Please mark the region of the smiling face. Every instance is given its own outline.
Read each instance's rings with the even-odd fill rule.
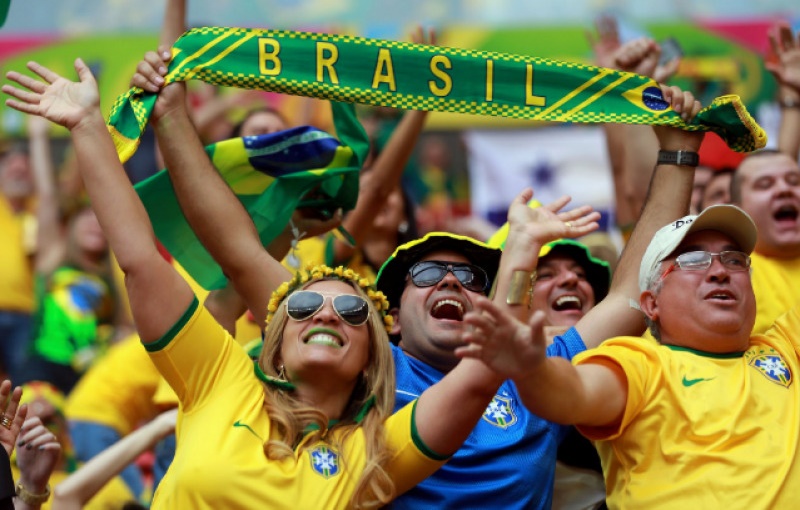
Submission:
[[[572,327],[595,305],[595,298],[593,288],[587,279],[585,269],[577,262],[566,254],[552,253],[540,259],[537,268],[537,278],[534,288],[532,303],[532,309],[545,312],[545,326]]]
[[[724,353],[741,351],[747,348],[749,338],[755,319],[755,301],[748,271],[733,271],[725,267],[718,257],[713,257],[711,266],[706,269],[693,270],[674,268],[660,281],[660,289],[643,291],[640,301],[642,309],[651,319],[659,324],[662,343],[687,347],[708,352]],[[689,234],[674,252],[662,262],[660,270],[665,272],[680,254],[700,250],[716,253],[728,250],[740,250],[739,246],[728,236],[717,231],[705,230]]]
[[[322,280],[309,285],[304,288],[318,292],[325,296],[325,301],[321,309],[311,317],[302,321],[286,320],[283,331],[283,339],[280,349],[281,362],[284,366],[288,379],[296,384],[320,377],[336,377],[339,382],[355,382],[369,363],[372,342],[368,323],[357,326],[353,326],[342,320],[333,308],[333,297],[343,294],[359,295],[357,291],[349,284],[339,280]],[[281,306],[285,307],[285,299]]]
[[[480,294],[465,289],[452,272],[448,272],[444,278],[436,284],[428,287],[418,287],[407,277],[401,300],[394,333],[399,333],[401,337],[400,346],[410,355],[442,371],[447,371],[454,367],[458,361],[453,352],[456,347],[463,345],[461,338],[464,314],[473,308],[472,300]],[[454,263],[471,263],[466,257],[453,251],[440,251],[429,252],[417,261],[427,261],[431,260]]]
[[[755,251],[766,256],[778,258],[791,258],[800,256],[800,168],[797,163],[787,156],[779,153],[770,153],[747,158],[737,170],[738,187],[740,196],[740,205],[752,218],[758,229],[758,239]]]

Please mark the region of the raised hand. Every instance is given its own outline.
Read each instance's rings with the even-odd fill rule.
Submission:
[[[607,15],[602,15],[595,22],[595,31],[586,31],[587,39],[592,47],[595,57],[595,64],[601,67],[615,68],[615,59],[614,54],[621,44],[618,31],[618,24],[614,17]]]
[[[529,207],[528,203],[533,195],[533,189],[527,188],[516,197],[510,206],[508,214],[509,228],[509,240],[513,237],[524,239],[528,242],[537,242],[543,244],[561,238],[576,238],[590,233],[599,228],[598,222],[600,214],[587,205],[578,207],[569,211],[560,212],[572,199],[567,196],[563,196],[548,204],[533,208]]]
[[[22,395],[22,390],[19,386],[12,390],[12,384],[10,380],[3,380],[0,384],[0,419],[0,440],[8,455],[12,453],[28,410],[27,405],[18,406]]]
[[[50,477],[60,458],[61,452],[61,446],[55,435],[46,428],[39,417],[33,417],[26,420],[23,424],[19,438],[17,456],[17,464],[20,470],[21,483],[32,492],[41,492],[46,486]]]
[[[138,87],[148,92],[160,93],[152,114],[152,122],[157,122],[170,112],[177,109],[185,111],[186,85],[183,81],[174,82],[164,88],[165,78],[168,73],[168,65],[172,57],[169,47],[160,46],[157,51],[148,51],[137,65],[136,71],[130,81],[131,87]]]
[[[768,34],[771,48],[775,58],[765,61],[765,68],[772,73],[781,86],[790,87],[795,93],[800,94],[800,35],[793,35],[791,27],[785,22],[780,22],[770,29]]]
[[[652,126],[660,143],[660,148],[664,150],[677,150],[698,151],[704,135],[703,131],[687,131],[671,126]],[[684,121],[688,123],[693,119],[702,108],[701,103],[695,99],[692,93],[688,91],[684,91],[677,87],[669,87],[662,84],[661,89],[664,100],[671,104],[674,111],[679,114]]]
[[[543,329],[545,314],[540,311],[534,313],[528,324],[523,323],[484,297],[474,301],[474,309],[464,315],[464,322],[468,327],[463,328],[462,339],[466,345],[456,349],[455,354],[460,357],[478,359],[497,373],[500,377],[510,379],[521,379],[546,359],[546,343]]]
[[[435,30],[432,28],[428,28],[426,31],[421,25],[417,25],[414,30],[409,37],[412,43],[420,44],[437,45],[437,38]]]
[[[99,95],[96,82],[90,70],[81,59],[76,59],[74,65],[79,77],[80,82],[74,82],[62,77],[49,69],[35,62],[28,62],[27,67],[44,81],[40,81],[14,71],[9,71],[5,76],[25,88],[20,88],[4,84],[1,91],[15,98],[6,100],[6,105],[22,112],[43,117],[53,122],[72,130],[82,122],[96,114],[100,114],[99,105]]]

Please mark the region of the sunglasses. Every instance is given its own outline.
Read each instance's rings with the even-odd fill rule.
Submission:
[[[287,316],[296,321],[303,321],[312,317],[322,309],[326,300],[326,296],[319,292],[307,290],[301,290],[291,294],[286,301]],[[331,297],[334,310],[343,321],[352,326],[360,326],[368,320],[370,312],[368,301],[361,296],[348,294],[339,294]]]
[[[475,292],[485,293],[489,286],[489,279],[487,273],[480,267],[470,264],[464,264],[460,263],[456,264],[437,261],[423,261],[415,264],[410,268],[409,273],[411,280],[416,287],[429,287],[437,284],[443,280],[448,272],[452,273],[458,280],[465,289]]]
[[[671,272],[677,269],[694,271],[707,270],[711,265],[715,257],[718,257],[723,266],[728,270],[733,272],[742,271],[746,271],[750,267],[751,261],[750,257],[745,253],[740,251],[723,251],[719,253],[714,253],[706,251],[692,251],[683,253],[676,257],[675,262],[668,267],[661,276],[661,280]]]

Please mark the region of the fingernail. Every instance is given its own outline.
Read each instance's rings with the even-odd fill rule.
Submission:
[[[38,451],[43,451],[44,449],[43,445],[42,447],[41,445],[39,448],[38,446]]]
[[[24,447],[28,450],[31,450],[32,449],[32,445],[30,444],[28,444]]]
[[[160,76],[156,76],[154,80],[156,83],[160,85],[164,83],[164,79],[163,77],[159,75]]]
[[[169,59],[171,57],[171,53],[169,51],[165,51],[162,53],[162,57],[165,59]]]
[[[167,68],[163,66],[160,66],[158,70],[159,73],[162,74],[166,74],[167,72]]]
[[[25,444],[25,442],[21,440],[16,444],[20,447],[23,447]]]

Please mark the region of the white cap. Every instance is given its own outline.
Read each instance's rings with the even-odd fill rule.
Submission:
[[[669,256],[681,243],[685,237],[691,233],[704,230],[712,230],[720,232],[731,237],[741,250],[749,254],[753,251],[757,238],[757,230],[750,216],[740,208],[732,205],[714,205],[707,208],[698,215],[689,215],[675,221],[663,227],[657,231],[646,250],[641,262],[639,274],[639,286],[641,291],[646,290],[648,278],[660,262]]]

